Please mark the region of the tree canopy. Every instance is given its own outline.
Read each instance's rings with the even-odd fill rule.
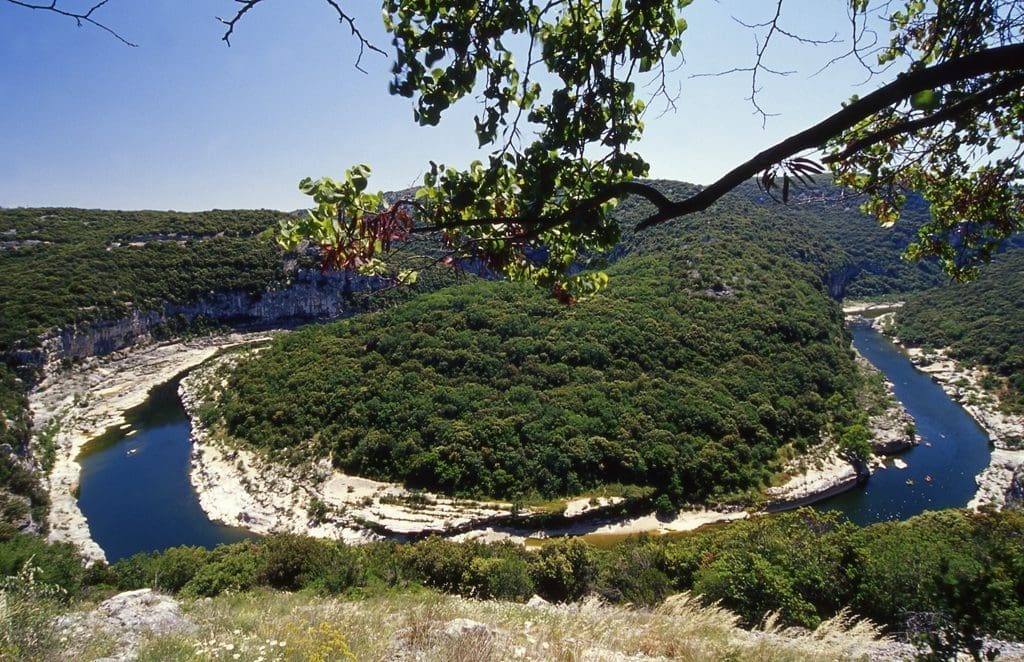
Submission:
[[[317,204],[308,217],[281,227],[281,241],[289,245],[309,236],[329,249],[337,265],[384,270],[387,243],[413,230],[439,230],[454,253],[475,258],[509,277],[549,285],[565,300],[603,286],[601,274],[574,272],[580,256],[613,247],[620,233],[609,213],[621,198],[640,195],[655,204],[655,211],[636,225],[639,230],[706,208],[730,190],[753,177],[785,202],[791,189],[828,168],[839,182],[869,195],[862,208],[887,225],[897,221],[908,191],[921,192],[930,203],[932,219],[922,225],[908,257],[937,256],[954,279],[969,279],[1005,238],[1020,229],[1024,197],[1021,191],[1024,59],[1024,5],[1008,0],[874,2],[849,0],[853,39],[849,54],[886,82],[869,95],[853,98],[834,114],[740,164],[716,182],[685,198],[669,199],[641,180],[649,171],[642,155],[630,150],[643,131],[645,104],[637,87],[654,79],[657,94],[665,94],[665,74],[683,50],[687,0],[635,1],[622,0],[536,1],[388,0],[384,3],[385,24],[393,36],[394,60],[391,93],[414,99],[414,120],[423,125],[437,124],[455,101],[474,94],[481,105],[473,126],[481,146],[492,149],[487,160],[460,169],[432,162],[413,205],[423,221],[416,229],[398,207],[366,192],[369,167],[355,166],[341,179],[304,180],[300,186]],[[886,18],[890,32],[888,43],[866,42],[869,21]],[[781,28],[775,19],[758,27],[767,30],[752,72],[756,76],[772,35]],[[261,1],[243,3],[246,11]]]

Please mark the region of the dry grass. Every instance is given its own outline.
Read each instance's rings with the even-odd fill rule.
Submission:
[[[840,615],[813,631],[778,628],[771,618],[760,631],[750,632],[737,627],[737,616],[718,606],[705,607],[686,596],[676,596],[655,610],[640,610],[606,605],[593,598],[576,605],[533,608],[518,604],[474,600],[422,592],[347,601],[292,594],[257,592],[185,604],[186,611],[199,628],[197,636],[167,636],[149,640],[138,653],[141,660],[395,660],[436,660],[448,662],[481,662],[516,659],[577,661],[646,659],[723,660],[817,660],[862,659],[879,644],[875,626]]]

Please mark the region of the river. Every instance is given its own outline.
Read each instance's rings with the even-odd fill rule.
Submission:
[[[142,405],[125,413],[131,428],[114,428],[86,444],[77,460],[81,464],[79,506],[88,520],[92,537],[103,549],[110,563],[143,551],[159,550],[178,545],[195,545],[207,547],[233,542],[252,536],[248,531],[211,522],[202,510],[189,479],[190,450],[190,423],[177,394],[179,377],[154,389]]]
[[[178,378],[153,390],[145,404],[125,414],[130,427],[113,429],[87,444],[79,457],[81,467],[79,506],[89,522],[92,537],[104,550],[110,562],[141,552],[188,544],[210,547],[222,543],[235,542],[251,535],[247,531],[210,522],[200,507],[189,479],[190,425],[177,394]],[[856,348],[892,381],[896,396],[916,420],[922,444],[898,456],[909,465],[901,470],[888,463],[888,468],[877,470],[865,486],[815,505],[821,510],[842,510],[854,522],[861,524],[912,517],[926,510],[965,506],[976,491],[974,477],[988,464],[990,451],[987,435],[935,382],[914,368],[901,350],[867,325],[855,325],[851,328]]]
[[[819,510],[842,510],[851,521],[862,525],[889,520],[905,519],[929,510],[966,506],[977,491],[975,476],[988,465],[991,452],[988,436],[965,410],[958,405],[927,375],[917,370],[902,350],[866,323],[850,325],[856,349],[893,383],[895,396],[915,419],[921,444],[897,456],[908,465],[905,469],[898,469],[892,460],[887,461],[886,468],[876,470],[863,489],[856,489],[815,505]]]

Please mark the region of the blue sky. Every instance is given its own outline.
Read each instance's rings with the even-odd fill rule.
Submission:
[[[375,168],[371,187],[388,190],[414,185],[431,159],[459,167],[480,156],[472,130],[473,100],[458,105],[437,128],[422,128],[413,123],[410,100],[387,95],[390,59],[369,52],[362,58],[366,74],[355,70],[356,44],[323,0],[265,0],[239,24],[229,49],[221,39],[225,28],[214,17],[232,15],[235,3],[226,0],[112,0],[96,15],[140,46],[130,49],[100,30],[45,12],[27,10],[0,0],[0,206],[71,206],[118,209],[300,208],[307,204],[296,183],[304,176],[339,175],[351,164],[367,162]],[[800,71],[786,78],[764,78],[761,102],[778,114],[763,129],[749,102],[749,75],[695,78],[690,75],[751,64],[755,46],[753,35],[730,18],[734,14],[752,22],[765,19],[774,2],[698,0],[683,13],[689,23],[682,65],[672,76],[681,93],[677,112],[649,114],[647,135],[638,148],[651,164],[651,176],[707,183],[756,152],[838,109],[841,101],[876,87],[850,62],[814,77],[810,76],[838,47],[813,49],[780,42],[771,53],[773,66]],[[783,22],[790,29],[823,39],[845,29],[845,0],[786,0]],[[372,42],[388,48],[374,0],[344,2]],[[62,6],[82,8],[90,1],[63,0]]]

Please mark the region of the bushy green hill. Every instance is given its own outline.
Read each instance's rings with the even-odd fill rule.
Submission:
[[[829,241],[844,254],[840,263],[833,262],[828,266],[835,279],[834,296],[858,299],[875,299],[916,291],[945,283],[948,279],[935,259],[914,262],[902,259],[903,250],[916,238],[918,228],[929,218],[928,204],[921,197],[909,194],[900,219],[892,228],[881,227],[874,219],[863,214],[859,209],[862,199],[841,188],[824,184],[815,187],[798,189],[791,196],[789,204],[780,204],[759,190],[755,184],[751,182],[737,189],[735,195],[743,197],[760,206],[770,208],[782,227],[788,227],[792,235],[803,237],[819,237],[818,241]]]
[[[461,495],[511,498],[578,494],[610,483],[654,487],[673,502],[733,496],[763,487],[779,466],[780,451],[790,443],[803,451],[828,426],[850,425],[857,378],[839,310],[823,289],[821,271],[774,249],[787,243],[756,209],[749,222],[728,206],[709,226],[702,217],[677,221],[650,244],[632,243],[631,252],[609,267],[610,288],[574,307],[563,307],[544,293],[508,283],[475,283],[426,294],[387,312],[294,332],[236,370],[218,408],[229,435],[283,457],[329,456],[345,471]]]
[[[284,282],[286,276],[279,251],[271,243],[256,236],[288,215],[273,211],[217,211],[198,213],[150,212],[123,212],[71,209],[0,209],[0,336],[0,352],[17,343],[29,343],[42,332],[71,323],[101,319],[117,319],[137,310],[149,310],[167,302],[178,303],[191,302],[214,291],[239,290],[257,292]]]

